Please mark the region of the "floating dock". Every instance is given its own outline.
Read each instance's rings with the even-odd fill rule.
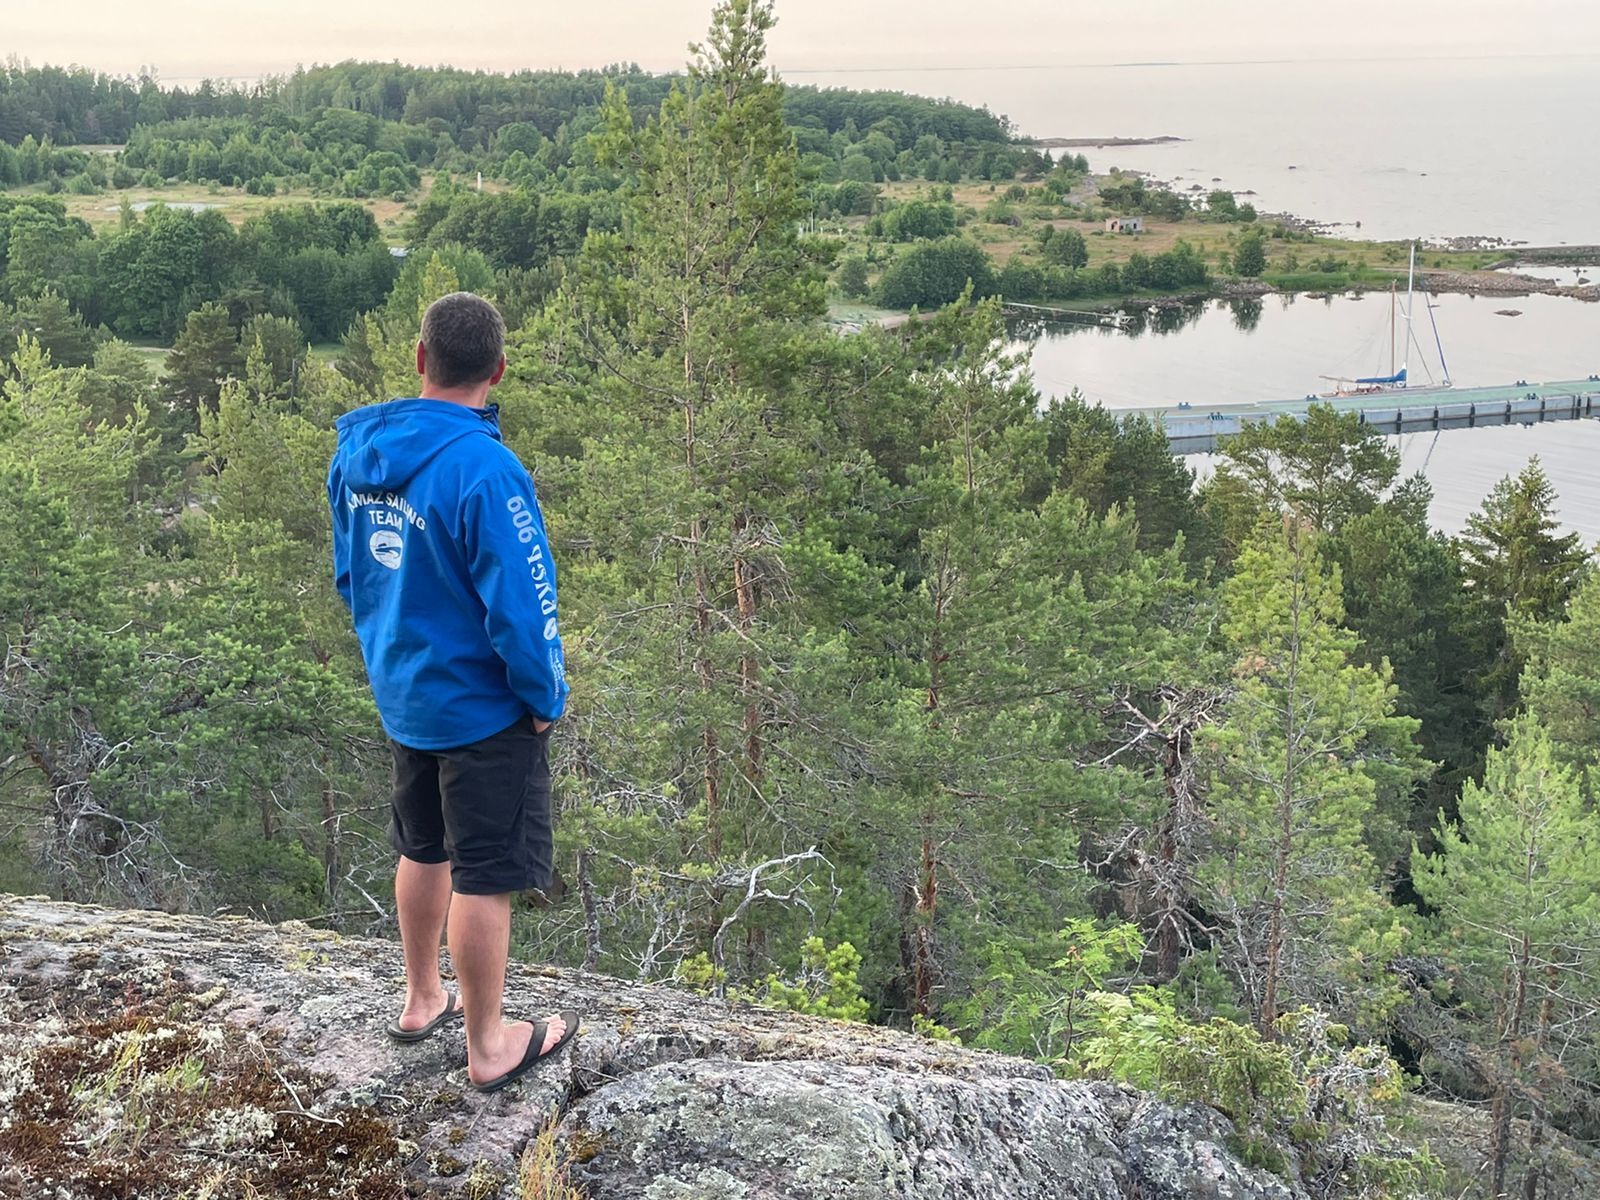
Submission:
[[[1223,438],[1240,433],[1248,425],[1288,418],[1301,420],[1312,405],[1330,405],[1339,410],[1360,412],[1362,421],[1387,435],[1432,430],[1532,424],[1549,421],[1600,417],[1600,375],[1585,380],[1535,384],[1523,383],[1500,387],[1395,390],[1337,397],[1307,396],[1298,400],[1250,402],[1198,406],[1180,405],[1117,410],[1123,418],[1142,416],[1162,425],[1174,454],[1214,452]]]

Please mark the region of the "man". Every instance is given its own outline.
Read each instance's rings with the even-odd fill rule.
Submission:
[[[392,842],[399,857],[395,890],[406,972],[405,1006],[388,1031],[399,1042],[418,1041],[465,1014],[469,1080],[481,1091],[496,1091],[560,1049],[577,1032],[577,1013],[509,1024],[501,1013],[513,893],[551,883],[552,845],[548,729],[563,713],[567,691],[556,613],[556,576],[531,478],[500,440],[496,409],[487,396],[505,372],[504,324],[495,306],[475,295],[455,292],[431,304],[424,317],[415,361],[423,382],[419,397],[364,407],[338,419],[338,446],[329,473],[336,585],[352,612],[374,694],[393,752]],[[445,924],[460,991],[459,1007],[440,977],[438,949]]]

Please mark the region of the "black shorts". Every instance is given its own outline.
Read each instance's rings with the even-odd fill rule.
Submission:
[[[553,839],[548,748],[549,731],[534,733],[530,717],[525,717],[499,733],[459,748],[426,751],[391,742],[394,760],[391,841],[396,853],[420,863],[451,863],[453,891],[473,895],[496,895],[549,887],[553,872]]]

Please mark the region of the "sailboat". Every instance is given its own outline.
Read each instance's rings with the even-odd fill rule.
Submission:
[[[1320,398],[1329,399],[1397,392],[1420,394],[1448,390],[1453,386],[1449,373],[1436,320],[1433,315],[1434,305],[1423,292],[1443,376],[1442,381],[1430,379],[1427,384],[1417,385],[1408,381],[1410,353],[1414,346],[1421,353],[1413,325],[1415,290],[1416,244],[1411,243],[1408,273],[1407,303],[1403,311],[1398,307],[1397,285],[1391,286],[1390,359],[1390,374],[1351,379],[1337,376],[1321,376],[1336,384],[1336,390],[1322,394]],[[1404,318],[1403,351],[1397,354],[1400,319],[1401,314]]]

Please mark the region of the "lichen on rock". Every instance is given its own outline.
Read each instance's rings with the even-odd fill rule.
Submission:
[[[202,1147],[233,1162],[316,1177],[322,1196],[515,1197],[523,1148],[551,1128],[574,1187],[603,1200],[1075,1199],[1080,1200],[1299,1200],[1301,1193],[1271,1174],[1244,1164],[1227,1148],[1232,1126],[1211,1109],[1167,1104],[1114,1085],[1059,1081],[1040,1065],[871,1027],[721,1002],[671,988],[513,963],[507,977],[507,1009],[516,1016],[577,1007],[584,1019],[572,1047],[505,1092],[483,1097],[466,1086],[464,1037],[458,1025],[410,1047],[394,1045],[381,1032],[399,1002],[402,977],[398,945],[309,929],[76,906],[35,898],[0,897],[0,1014],[11,1044],[0,1063],[0,1087],[39,1100],[41,1066],[63,1075],[37,1049],[79,1047],[72,1079],[99,1085],[128,1112],[128,1078],[106,1081],[115,1034],[160,1047],[141,1072],[167,1072],[209,1102],[175,1124],[145,1121],[140,1133],[182,1166],[184,1147]],[[56,1175],[69,1196],[136,1195],[138,1190],[107,1191],[106,1163],[89,1155]],[[31,1194],[14,1171],[0,1177],[0,1195]]]

